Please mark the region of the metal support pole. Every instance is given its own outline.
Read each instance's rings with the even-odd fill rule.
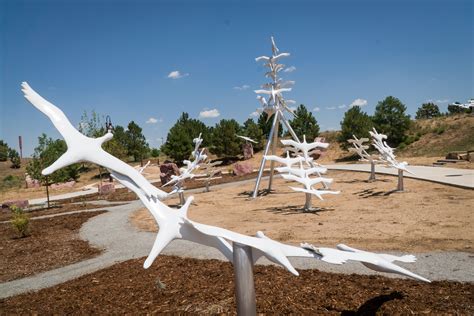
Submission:
[[[47,202],[47,207],[49,210],[50,206],[50,202],[49,189],[49,180],[48,176],[45,177],[46,181],[46,186]]]
[[[398,170],[398,181],[397,190],[398,192],[402,192],[404,191],[403,176],[403,170],[399,169]]]
[[[311,210],[312,207],[311,203],[312,205],[311,201],[312,195],[308,193],[304,194],[306,195],[306,199],[304,207],[305,210]]]
[[[300,142],[299,138],[298,137],[294,131],[291,126],[287,121],[285,117],[282,116],[282,120],[285,126],[288,130],[295,141]],[[329,189],[329,185],[327,183],[323,182],[322,183],[324,189]],[[310,163],[311,167],[315,167],[316,165],[311,161]],[[315,173],[319,176],[317,177],[321,177],[321,174],[318,172]]]
[[[371,171],[370,176],[368,180],[368,182],[374,181],[376,180],[375,173],[375,164],[373,160],[370,161],[371,165]]]
[[[251,247],[233,242],[233,261],[235,285],[235,291],[237,307],[237,314],[247,316],[256,315],[256,305],[255,290],[253,274],[253,264],[252,251]]]
[[[276,155],[276,151],[278,143],[278,135],[279,131],[280,119],[278,119],[276,123],[275,128],[273,135],[272,146],[272,155]],[[269,180],[268,191],[271,191],[272,184],[273,180],[274,170],[274,166],[275,162],[272,160],[271,159],[270,166],[270,171]],[[277,112],[275,115],[279,115]]]
[[[254,190],[252,196],[252,198],[256,198],[258,194],[258,190],[263,173],[265,164],[265,157],[268,153],[273,136],[275,128],[276,123],[278,119],[278,111],[275,115],[270,132],[268,139],[263,156],[261,163]]]
[[[185,203],[184,192],[178,192],[178,194],[180,201],[180,206],[183,206]]]

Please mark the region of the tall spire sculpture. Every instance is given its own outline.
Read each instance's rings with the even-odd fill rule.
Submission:
[[[295,102],[292,100],[286,100],[283,96],[283,92],[291,92],[294,81],[284,81],[278,76],[279,72],[285,69],[285,65],[279,63],[280,59],[286,57],[290,56],[290,53],[280,53],[273,37],[271,37],[272,47],[272,56],[261,56],[254,59],[258,62],[265,61],[264,65],[269,71],[265,73],[266,77],[271,79],[271,82],[263,84],[259,90],[253,91],[258,94],[257,98],[260,102],[262,106],[261,111],[267,113],[269,120],[273,114],[273,119],[271,128],[260,166],[255,186],[252,196],[255,199],[257,196],[266,161],[265,157],[269,155],[270,147],[273,155],[275,155],[277,146],[280,122],[286,127],[292,137],[296,142],[300,143],[298,137],[290,125],[284,113],[288,111],[291,115],[295,115],[293,110],[287,105]],[[269,178],[268,191],[271,191],[274,169],[274,160],[270,160],[270,174]],[[329,187],[326,183],[322,183],[325,189]],[[312,166],[317,163],[311,162]]]

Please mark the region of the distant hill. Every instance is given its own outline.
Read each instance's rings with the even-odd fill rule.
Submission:
[[[401,145],[398,152],[404,156],[409,157],[418,157],[422,156],[427,157],[445,156],[448,153],[454,151],[461,151],[474,150],[474,116],[466,114],[422,120],[417,120],[413,121],[409,133],[408,141],[409,145]]]

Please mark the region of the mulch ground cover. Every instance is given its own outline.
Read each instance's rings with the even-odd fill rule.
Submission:
[[[87,203],[75,204],[60,202],[61,203],[54,202],[56,203],[52,203],[50,208],[45,207],[37,208],[30,210],[25,210],[25,213],[31,218],[35,218],[33,217],[48,215],[64,213],[74,211],[93,209],[104,208],[104,205],[102,204]],[[0,210],[0,222],[10,220],[12,216],[11,210],[7,208]],[[109,206],[115,206],[124,205],[119,203],[115,204],[115,203]]]
[[[81,213],[34,220],[30,221],[30,236],[18,239],[16,233],[10,223],[4,223],[0,224],[0,282],[4,282],[65,266],[80,261],[93,257],[99,254],[101,250],[91,247],[88,242],[79,239],[78,233],[81,226],[90,218],[106,212],[104,211],[95,211],[93,212]]]
[[[106,195],[100,195],[97,193],[79,197],[77,197],[61,200],[62,203],[66,203],[83,202],[104,199],[111,202],[118,201],[128,201],[137,200],[138,198],[134,193],[125,188],[119,188],[113,193]],[[212,180],[210,181],[211,191],[213,185],[221,184],[245,180],[252,179],[256,179],[258,173],[254,172],[249,174],[238,176],[230,174],[223,174],[221,178]],[[205,188],[206,181],[194,179],[187,179],[184,186],[185,190],[189,190],[199,188]],[[172,186],[161,187],[161,183],[160,182],[152,184],[161,190],[166,192],[170,192],[172,190]],[[270,172],[266,171],[262,176],[268,176]]]
[[[166,256],[160,256],[149,270],[142,269],[144,258],[127,261],[54,287],[31,293],[0,300],[0,314],[124,314],[151,314],[168,312],[177,313],[235,313],[233,269],[230,263],[213,260],[200,260]],[[394,279],[377,276],[349,275],[326,273],[315,270],[300,270],[300,276],[296,277],[279,267],[258,265],[254,271],[258,313],[333,314],[356,315],[391,314],[407,315],[412,314],[474,314],[473,283],[435,282],[428,284],[410,280]]]

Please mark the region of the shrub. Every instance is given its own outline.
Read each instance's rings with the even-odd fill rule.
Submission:
[[[13,214],[11,221],[11,224],[18,234],[20,238],[23,238],[29,235],[29,218],[24,212],[22,209],[16,206],[11,206],[10,208]]]
[[[7,176],[3,178],[0,184],[0,190],[9,189],[15,187],[20,188],[22,185],[22,180],[20,177],[13,175],[7,175]]]

